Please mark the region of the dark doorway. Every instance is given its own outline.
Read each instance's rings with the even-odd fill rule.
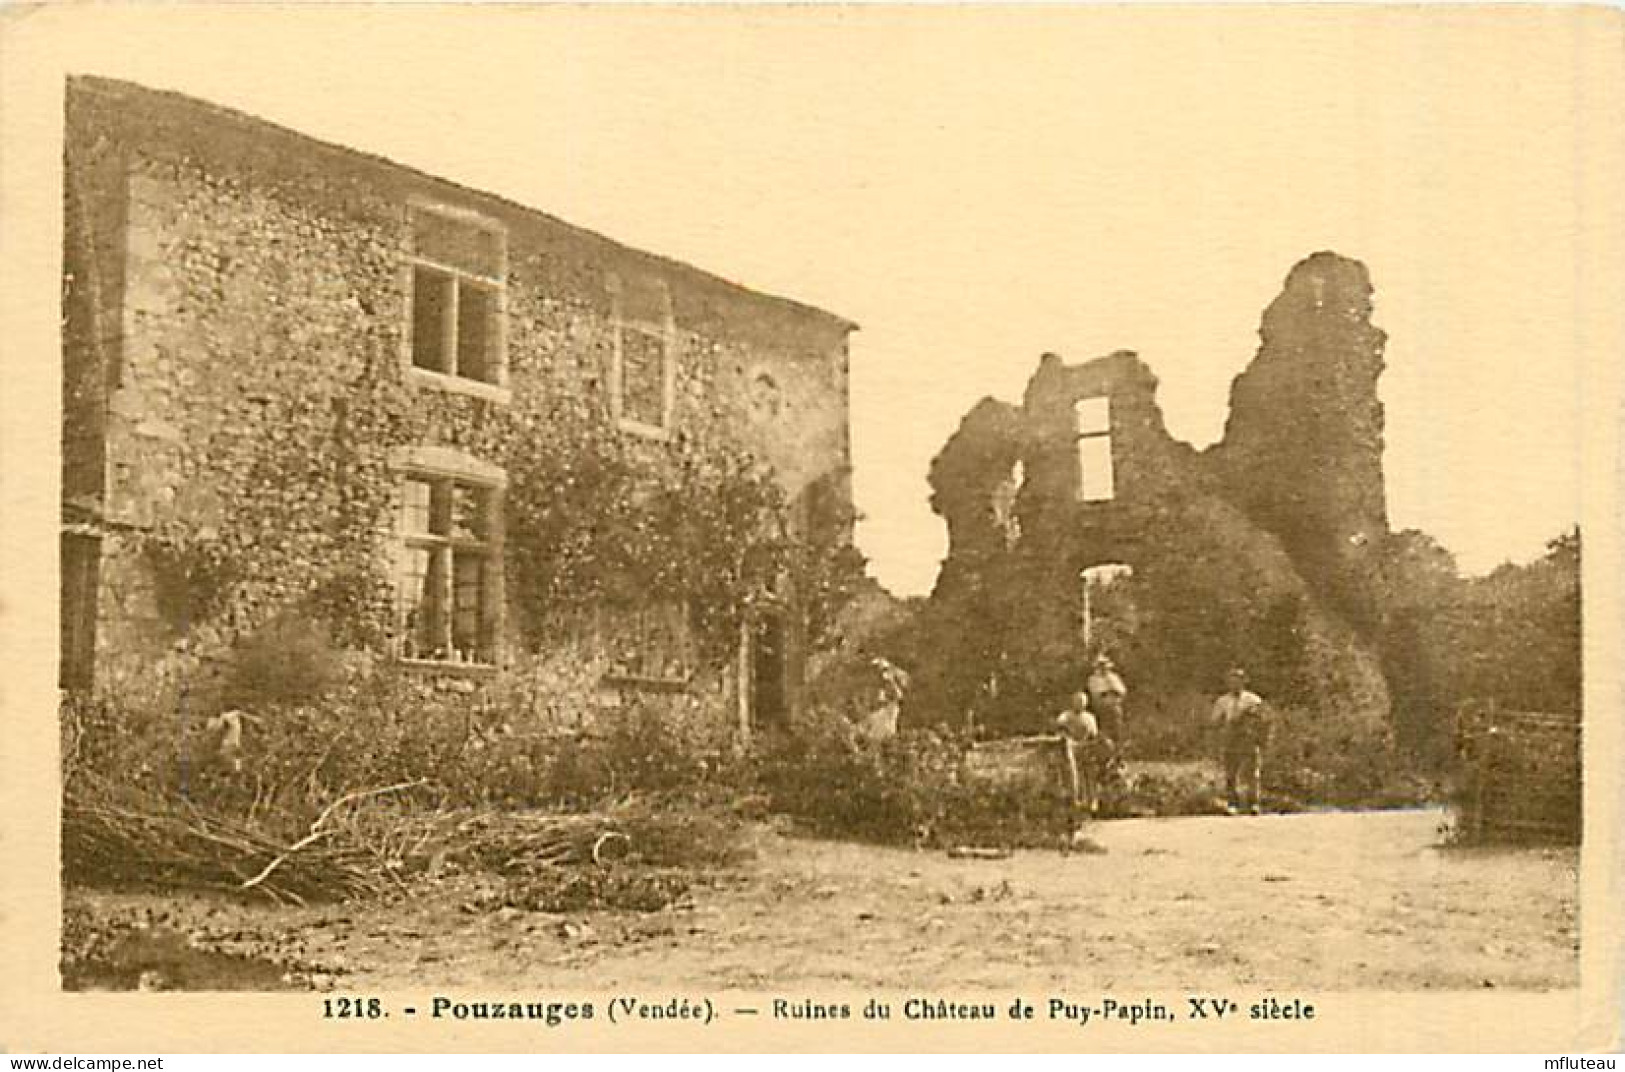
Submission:
[[[59,688],[75,690],[90,688],[94,679],[94,659],[99,581],[100,538],[89,535],[63,533],[60,542],[60,645]]]
[[[786,668],[785,631],[782,614],[768,611],[756,617],[750,628],[750,720],[752,729],[758,731],[776,731],[788,728],[788,707],[786,691]]]

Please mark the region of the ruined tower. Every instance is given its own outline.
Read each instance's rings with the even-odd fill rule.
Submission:
[[[1371,323],[1372,288],[1364,265],[1333,253],[1320,252],[1294,266],[1281,293],[1264,312],[1260,328],[1261,345],[1250,366],[1233,381],[1225,438],[1206,455],[1227,495],[1261,525],[1279,537],[1306,576],[1325,586],[1329,598],[1365,631],[1377,620],[1370,574],[1388,530],[1383,471],[1383,409],[1377,393],[1386,335]]]
[[[1202,454],[1168,434],[1156,398],[1157,378],[1133,352],[1123,351],[1077,365],[1044,354],[1017,408],[985,398],[971,411],[932,466],[933,507],[947,522],[951,544],[925,621],[936,665],[925,669],[914,721],[957,720],[968,704],[990,732],[1035,731],[1064,694],[1076,687],[1103,634],[1093,631],[1089,571],[1102,566],[1129,567],[1115,602],[1129,623],[1104,633],[1139,682],[1137,710],[1178,736],[1200,710],[1226,665],[1239,661],[1257,669],[1275,699],[1330,710],[1372,727],[1386,718],[1390,701],[1372,635],[1379,613],[1367,573],[1387,531],[1381,460],[1382,409],[1376,393],[1384,335],[1370,323],[1371,288],[1363,265],[1325,252],[1300,262],[1263,318],[1261,349],[1231,390],[1232,410],[1224,441]]]

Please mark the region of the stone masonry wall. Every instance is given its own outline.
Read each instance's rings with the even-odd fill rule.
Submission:
[[[445,447],[506,470],[565,413],[608,426],[616,288],[664,286],[676,325],[673,441],[640,440],[636,448],[652,473],[672,463],[675,446],[716,440],[740,444],[770,463],[789,498],[849,503],[845,322],[813,310],[751,294],[679,265],[621,247],[497,199],[191,101],[112,83],[80,80],[70,87],[68,180],[81,205],[70,217],[67,365],[84,369],[95,293],[102,321],[116,323],[117,351],[104,353],[106,406],[81,400],[67,465],[106,474],[98,671],[104,684],[136,687],[138,680],[192,672],[202,653],[314,598],[343,601],[363,642],[390,628],[387,596],[374,582],[387,573],[400,484],[390,451],[425,446]],[[409,374],[405,337],[410,308],[407,205],[413,198],[478,213],[506,227],[508,402],[442,389]],[[606,659],[603,639],[520,666],[511,591],[505,652],[509,672],[534,677],[547,662],[579,682]],[[153,567],[152,544],[185,548],[207,545],[214,559],[180,564],[178,578]],[[213,579],[222,590],[218,606],[201,606],[198,593]]]

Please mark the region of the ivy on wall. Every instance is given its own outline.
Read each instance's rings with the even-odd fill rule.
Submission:
[[[144,537],[166,616],[180,630],[218,623],[228,638],[249,634],[280,614],[296,611],[324,622],[338,641],[357,648],[379,645],[392,629],[392,587],[386,551],[400,476],[387,462],[391,447],[441,441],[504,466],[509,477],[503,500],[505,581],[521,639],[533,649],[559,637],[586,608],[674,600],[690,607],[701,651],[713,664],[724,659],[737,637],[740,617],[753,600],[794,596],[815,639],[832,620],[863,571],[863,560],[848,540],[852,513],[841,497],[824,496],[795,523],[793,506],[771,468],[733,441],[716,419],[666,441],[649,441],[618,431],[598,408],[574,398],[515,408],[410,388],[389,363],[377,362],[340,393],[315,387],[263,403],[254,434],[222,435],[206,445],[209,497],[222,506],[216,517],[175,511]]]
[[[538,641],[591,606],[629,605],[651,600],[681,602],[690,607],[702,652],[714,661],[732,649],[741,615],[751,602],[793,595],[812,623],[834,616],[828,604],[841,600],[862,573],[862,561],[845,537],[851,517],[825,514],[811,523],[793,524],[791,504],[769,468],[726,438],[683,435],[668,443],[648,443],[629,438],[590,418],[561,412],[547,441],[513,459],[506,501],[510,585]]]
[[[165,617],[182,630],[224,618],[229,632],[243,635],[293,607],[322,621],[347,645],[375,646],[390,630],[390,580],[383,544],[392,521],[398,477],[387,465],[388,447],[423,441],[433,426],[460,431],[458,446],[498,459],[510,475],[504,496],[505,580],[523,637],[534,648],[553,639],[587,608],[676,600],[690,607],[702,654],[716,662],[732,649],[741,616],[752,601],[794,595],[814,639],[823,634],[863,572],[863,558],[849,542],[850,508],[824,503],[796,526],[791,503],[769,467],[721,435],[682,435],[671,442],[642,442],[577,406],[559,404],[543,418],[511,414],[436,421],[423,397],[382,380],[359,384],[351,395],[322,403],[294,398],[269,407],[261,419],[281,432],[241,440],[242,456],[218,451],[211,466],[216,496],[226,507],[217,524],[171,516],[144,538]]]

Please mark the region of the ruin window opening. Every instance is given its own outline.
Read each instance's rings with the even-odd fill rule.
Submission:
[[[405,660],[480,666],[494,664],[498,619],[500,571],[497,534],[500,526],[500,488],[465,478],[411,471],[402,478],[399,526],[401,554],[396,577],[398,654]]]
[[[1013,463],[1009,476],[994,489],[991,502],[993,522],[1001,533],[1007,547],[1013,547],[1020,540],[1021,528],[1016,508],[1020,494],[1026,482],[1025,462],[1020,458]]]
[[[1115,478],[1111,438],[1110,399],[1104,395],[1076,400],[1073,407],[1074,428],[1079,469],[1079,497],[1082,502],[1106,502],[1115,498]]]
[[[506,384],[505,323],[506,285],[506,238],[501,228],[481,218],[437,207],[414,206],[411,211],[411,274],[410,359],[413,370],[498,387]]]
[[[1103,562],[1079,570],[1081,600],[1079,608],[1080,637],[1086,655],[1113,654],[1110,650],[1123,642],[1136,626],[1136,617],[1131,594],[1123,582],[1134,577],[1134,569],[1130,564],[1119,562]]]
[[[639,281],[625,287],[612,278],[614,301],[614,346],[611,376],[611,404],[617,424],[625,431],[663,438],[672,431],[675,388],[675,326],[669,289],[660,281]]]

